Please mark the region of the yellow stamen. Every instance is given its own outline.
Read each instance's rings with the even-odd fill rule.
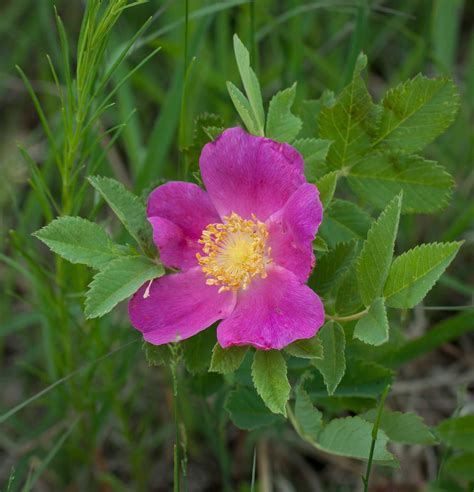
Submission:
[[[266,248],[266,239],[268,235],[265,224],[261,222],[252,214],[252,220],[243,219],[233,211],[230,216],[224,217],[224,223],[216,224],[209,224],[203,231],[199,243],[203,245],[203,255],[199,253],[196,254],[198,261],[207,277],[206,284],[220,286],[219,293],[230,290],[247,289],[253,278],[259,276],[263,279],[267,277],[266,268],[271,261],[270,256],[271,248]]]

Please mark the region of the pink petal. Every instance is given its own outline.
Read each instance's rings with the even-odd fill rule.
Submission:
[[[303,160],[300,154],[291,146],[268,139],[250,135],[240,128],[232,128],[227,130],[215,141],[208,144],[203,148],[200,159],[200,164],[203,181],[214,205],[222,217],[234,212],[245,218],[250,218],[252,213],[261,221],[265,221],[270,215],[281,209],[288,199],[305,181],[303,170]]]
[[[269,235],[266,243],[271,247],[271,257],[274,263],[283,267],[295,273],[300,281],[305,282],[314,266],[315,260],[312,248],[312,243],[322,219],[323,211],[316,186],[306,183],[299,188],[289,199],[283,208],[278,212],[270,217],[267,223]]]
[[[135,294],[129,304],[129,316],[134,327],[143,333],[145,340],[156,345],[172,342],[188,338],[207,328],[217,321],[230,315],[235,305],[235,293],[231,292],[218,293],[218,287],[205,285],[205,277],[200,268],[193,268],[184,273],[167,275],[153,281],[146,296],[148,283],[142,286]]]
[[[211,223],[220,222],[220,219],[207,193],[195,184],[182,182],[169,182],[155,189],[150,195],[147,208],[147,214],[152,225],[154,240],[160,251],[162,261],[165,266],[186,269],[198,265],[194,254],[202,249],[197,242],[201,236],[203,229]]]
[[[281,267],[273,266],[268,269],[268,278],[254,280],[248,290],[239,292],[236,307],[230,316],[219,324],[217,331],[218,340],[220,345],[225,348],[235,345],[251,345],[259,349],[281,349],[296,340],[309,338],[313,337],[324,322],[324,308],[318,296],[308,287],[300,283],[295,275]]]

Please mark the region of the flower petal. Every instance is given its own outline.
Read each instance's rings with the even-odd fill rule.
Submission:
[[[300,283],[294,274],[278,266],[268,268],[268,278],[254,280],[248,290],[239,292],[236,307],[230,316],[219,324],[217,331],[218,340],[220,345],[225,348],[235,345],[252,345],[259,349],[281,349],[296,340],[309,338],[313,337],[324,322],[324,308],[318,296],[308,287]]]
[[[319,193],[315,185],[307,183],[299,188],[289,199],[283,208],[267,220],[268,235],[267,243],[271,248],[271,257],[275,264],[279,265],[295,273],[300,281],[305,282],[308,278],[315,263],[315,259],[312,248],[312,243],[322,219],[323,211],[319,197]]]
[[[152,225],[154,240],[160,251],[161,258],[165,266],[185,269],[198,265],[194,254],[202,249],[197,243],[205,227],[211,223],[220,222],[220,219],[207,193],[195,184],[182,182],[169,182],[155,189],[150,195],[147,208],[147,214]]]
[[[160,259],[164,266],[178,268],[184,270],[197,266],[196,253],[203,249],[196,239],[187,238],[184,233],[183,229],[168,220],[158,217],[148,217],[153,229],[153,239],[160,252]]]
[[[184,273],[169,275],[153,280],[147,293],[148,283],[142,286],[135,294],[129,304],[129,316],[134,327],[143,333],[145,340],[156,345],[163,344],[188,338],[207,328],[220,319],[226,318],[232,311],[235,305],[235,293],[231,292],[218,293],[218,287],[205,285],[205,277],[200,268],[193,268]]]
[[[232,128],[223,132],[220,137],[203,148],[200,159],[202,178],[212,201],[222,218],[234,212],[244,218],[250,218],[254,213],[260,221],[264,221],[272,214],[281,209],[288,199],[305,181],[303,169],[303,160],[300,154],[291,146],[268,139],[251,135],[240,128]]]

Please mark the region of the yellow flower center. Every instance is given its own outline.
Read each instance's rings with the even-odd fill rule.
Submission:
[[[252,220],[245,220],[233,211],[230,216],[224,217],[224,223],[210,224],[203,230],[199,243],[203,245],[203,255],[197,253],[197,259],[207,277],[206,284],[220,286],[219,293],[230,290],[247,289],[254,277],[267,278],[266,267],[271,261],[270,256],[271,248],[266,246],[266,239],[268,235],[265,224],[261,222],[252,214]]]

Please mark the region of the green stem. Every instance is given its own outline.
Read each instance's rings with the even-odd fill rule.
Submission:
[[[360,319],[368,313],[368,308],[366,308],[366,309],[360,312],[356,313],[352,315],[344,316],[340,316],[325,315],[326,320],[336,321],[341,322],[346,322]]]
[[[178,146],[180,151],[183,151],[187,144],[186,139],[186,84],[189,73],[188,50],[189,20],[189,0],[185,0],[184,8],[185,8],[184,44],[184,53],[182,77],[181,100],[179,130]],[[188,169],[188,161],[186,153],[182,152],[180,158],[181,162],[180,165],[180,172],[182,175],[183,179],[187,179]]]
[[[180,481],[179,468],[179,455],[178,444],[174,444],[174,470],[173,474],[174,478],[173,485],[173,492],[178,492],[180,491],[180,487],[179,483]]]
[[[387,397],[390,387],[391,386],[387,385],[381,397],[376,417],[372,431],[372,441],[367,465],[366,476],[362,478],[364,485],[364,492],[368,492],[368,487],[373,458],[378,431],[383,410],[386,397]]]
[[[251,0],[249,5],[250,9],[250,61],[253,66],[256,73],[257,73],[256,45],[255,26],[255,0]]]

